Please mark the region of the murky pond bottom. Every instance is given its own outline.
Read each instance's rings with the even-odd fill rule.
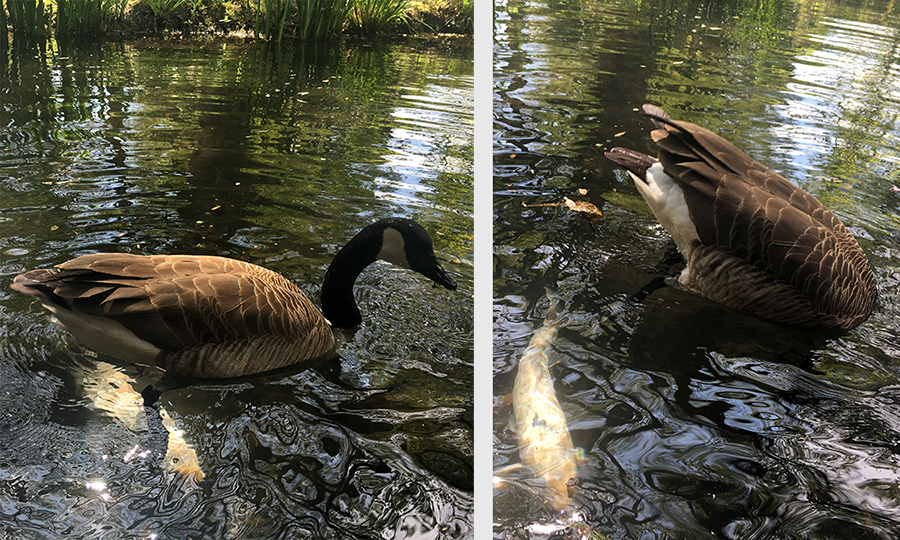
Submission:
[[[714,2],[624,3],[559,1],[538,3],[511,1],[495,3],[494,154],[494,538],[535,538],[592,533],[597,538],[895,538],[900,534],[900,452],[898,282],[900,196],[897,192],[900,64],[895,48],[897,15],[887,1],[867,5],[786,3],[755,6]],[[668,286],[646,294],[653,281],[672,276],[683,267],[672,240],[655,220],[628,177],[602,154],[616,145],[655,155],[650,122],[638,112],[643,103],[659,104],[673,117],[707,127],[817,196],[851,228],[872,263],[879,289],[878,305],[870,319],[844,337],[820,336],[747,317]],[[549,309],[545,286],[559,296],[563,320],[548,353],[554,392],[565,415],[574,446],[581,449],[574,500],[564,511],[579,516],[574,528],[561,527],[548,484],[522,463],[511,401],[519,359]],[[564,198],[597,205],[603,218],[589,220],[561,205]]]
[[[472,89],[472,44],[460,38],[385,44],[359,42],[267,45],[233,41],[146,41],[98,46],[12,43],[2,54],[0,85],[0,329],[0,536],[14,538],[466,538],[472,535]],[[318,305],[319,287],[331,257],[363,226],[391,215],[415,218],[430,232],[440,262],[459,285],[458,291],[435,289],[423,276],[385,264],[372,265],[360,275],[355,293],[365,321],[333,357],[280,372],[214,383],[201,381],[162,393],[160,418],[147,418],[138,393],[161,376],[159,370],[126,365],[88,350],[55,326],[41,306],[7,288],[14,275],[92,252],[216,254],[261,264],[294,281]]]

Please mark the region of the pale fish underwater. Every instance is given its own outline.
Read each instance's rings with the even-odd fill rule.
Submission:
[[[551,488],[552,496],[550,503],[555,509],[561,509],[571,503],[575,485],[578,454],[574,448],[568,429],[566,419],[557,399],[548,364],[548,352],[557,334],[560,320],[556,312],[556,305],[554,301],[544,321],[544,325],[535,331],[519,362],[512,398],[521,462],[532,470],[535,475],[544,479]]]
[[[116,366],[102,362],[97,362],[97,371],[85,376],[83,390],[93,406],[120,422],[130,430],[140,431],[139,421],[143,415],[143,397],[133,389],[134,379],[125,374]],[[178,429],[166,410],[160,407],[159,412],[163,425],[168,432],[168,445],[163,464],[164,469],[178,472],[194,485],[206,476],[201,469],[195,451],[184,439],[182,431]],[[139,445],[121,457],[127,462],[142,452]]]

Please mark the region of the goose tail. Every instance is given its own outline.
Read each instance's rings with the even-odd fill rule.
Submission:
[[[42,304],[51,310],[53,305],[68,309],[68,306],[64,300],[54,293],[52,285],[46,283],[59,273],[49,269],[40,269],[29,271],[15,277],[10,287],[14,290],[31,296],[39,300]]]
[[[671,125],[677,127],[674,120],[662,109],[656,105],[648,104],[643,104],[642,109],[644,114],[649,116],[656,129],[664,129],[666,125]]]
[[[605,156],[609,159],[627,170],[640,179],[646,181],[647,170],[659,161],[656,158],[636,151],[620,147],[616,147],[605,153]]]
[[[639,192],[663,227],[671,234],[683,256],[689,260],[694,243],[699,239],[697,228],[692,219],[682,188],[678,185],[677,181],[664,171],[663,166],[656,158],[633,150],[617,147],[605,153],[606,157],[626,169],[630,174]],[[683,279],[687,279],[690,269],[686,269]]]

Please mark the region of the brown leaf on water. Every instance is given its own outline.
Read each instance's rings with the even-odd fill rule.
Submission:
[[[581,213],[583,217],[593,220],[597,220],[601,219],[602,215],[601,211],[593,204],[585,201],[574,201],[564,196],[563,204],[571,210]]]
[[[522,206],[527,208],[540,207],[565,206],[572,211],[579,212],[584,217],[590,220],[598,220],[602,219],[602,212],[592,203],[581,201],[574,201],[564,196],[562,203],[548,203],[528,204],[523,201]]]

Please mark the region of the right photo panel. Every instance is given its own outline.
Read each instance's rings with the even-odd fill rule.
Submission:
[[[900,539],[900,43],[900,10],[890,1],[702,1],[506,0],[494,2],[493,85],[493,535],[494,539],[552,538],[622,539],[715,538]]]

